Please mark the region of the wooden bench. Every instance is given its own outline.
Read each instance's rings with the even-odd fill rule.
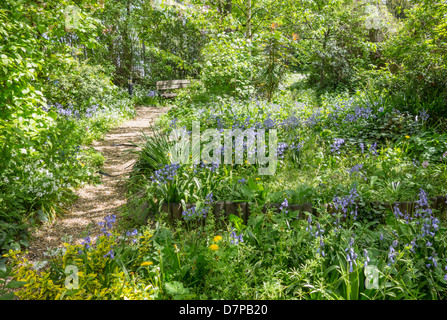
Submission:
[[[179,89],[187,87],[191,82],[190,80],[167,80],[165,81],[157,81],[156,83],[157,91],[167,91],[160,94],[162,96],[166,98],[172,98],[176,96],[178,94],[170,92],[170,90]]]

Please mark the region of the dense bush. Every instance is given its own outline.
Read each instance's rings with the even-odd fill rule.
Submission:
[[[161,221],[153,228],[118,233],[112,229],[116,217],[108,216],[101,224],[103,233],[95,240],[87,236],[81,245],[65,244],[64,251],[54,253],[42,270],[38,270],[11,251],[8,255],[13,261],[12,279],[23,285],[15,294],[22,299],[257,299],[344,299],[350,300],[393,299],[445,299],[447,279],[445,268],[447,264],[445,228],[427,205],[425,192],[420,190],[416,214],[410,217],[397,211],[387,216],[385,225],[374,222],[363,225],[356,221],[357,211],[353,202],[340,202],[339,212],[330,214],[321,209],[318,217],[308,214],[305,219],[297,219],[297,213],[290,210],[287,200],[283,201],[280,213],[261,214],[256,206],[252,206],[252,214],[246,226],[237,216],[231,216],[222,229],[213,216],[213,212],[205,207],[185,213],[175,228],[166,228]],[[70,288],[73,283],[73,270],[66,267],[76,267],[79,272],[78,287]],[[205,223],[197,225],[203,218],[206,214]],[[351,192],[348,199],[356,195]]]
[[[206,89],[210,94],[229,95],[240,98],[246,98],[255,91],[251,81],[256,71],[254,71],[254,58],[251,54],[252,47],[251,43],[246,40],[234,37],[230,35],[222,34],[210,41],[203,49],[203,67],[201,71],[201,79]]]

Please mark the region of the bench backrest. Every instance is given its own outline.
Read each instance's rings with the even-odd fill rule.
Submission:
[[[190,84],[190,80],[168,80],[164,81],[157,81],[156,84],[157,90],[161,91],[166,90],[178,89],[186,87]]]

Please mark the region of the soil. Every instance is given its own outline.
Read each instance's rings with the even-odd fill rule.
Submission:
[[[101,184],[93,185],[86,185],[76,190],[77,198],[71,206],[66,209],[66,213],[53,221],[33,230],[30,236],[29,246],[25,257],[32,263],[45,260],[49,248],[63,247],[64,242],[71,237],[70,244],[80,244],[83,238],[89,235],[93,240],[101,233],[98,223],[110,214],[116,214],[118,221],[120,210],[126,202],[126,195],[125,181],[132,168],[137,156],[133,151],[138,150],[133,144],[141,143],[142,133],[148,134],[152,132],[151,128],[156,118],[161,114],[167,112],[168,108],[150,107],[136,107],[136,116],[106,134],[103,140],[93,142],[91,146],[104,156],[104,165],[101,171]]]

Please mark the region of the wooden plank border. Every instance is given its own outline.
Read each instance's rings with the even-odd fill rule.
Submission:
[[[214,215],[218,220],[223,214],[225,219],[228,219],[230,214],[239,216],[244,220],[245,224],[250,216],[250,205],[253,203],[244,202],[219,201],[212,203]],[[373,202],[367,203],[373,208],[377,210],[389,210],[393,211],[396,205],[403,214],[413,215],[415,213],[416,205],[416,201],[401,201],[403,202],[385,203]],[[306,219],[305,211],[317,216],[319,211],[309,202],[302,204],[289,204],[287,210],[297,212],[298,219]],[[182,218],[183,206],[179,203],[174,203],[170,204],[162,204],[161,211],[168,213],[169,221],[177,220]],[[437,196],[429,198],[430,204],[430,208],[437,210],[441,213],[442,217],[447,218],[447,196]],[[266,203],[261,210],[265,215],[269,210],[275,213],[280,213],[280,203]],[[325,204],[326,210],[330,213],[334,213],[338,211],[331,202],[330,204]],[[195,203],[187,203],[186,209],[193,207]]]

